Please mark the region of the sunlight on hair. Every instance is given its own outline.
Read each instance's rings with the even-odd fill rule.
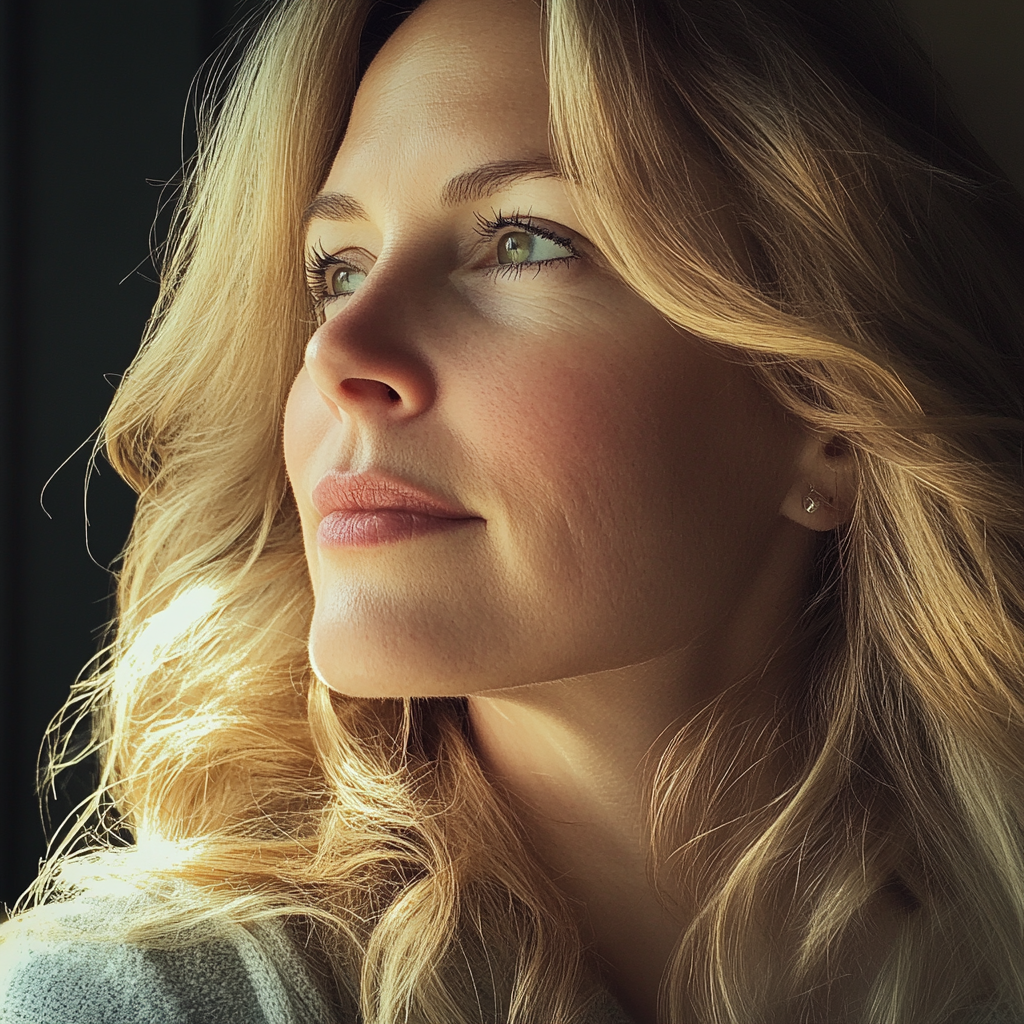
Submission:
[[[195,840],[170,839],[155,833],[140,831],[135,840],[135,847],[131,852],[134,869],[155,872],[168,869],[180,864],[189,852],[201,845]]]
[[[201,584],[184,590],[175,597],[167,607],[150,618],[130,646],[125,658],[125,665],[132,673],[147,674],[156,668],[173,649],[175,655],[180,654],[180,644],[175,643],[194,630],[199,623],[210,616],[220,595],[216,588],[208,584]]]

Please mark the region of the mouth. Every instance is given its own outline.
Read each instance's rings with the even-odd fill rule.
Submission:
[[[483,518],[458,505],[399,479],[378,473],[352,474],[331,470],[319,481],[313,492],[313,503],[322,518],[317,530],[317,539],[320,546],[330,548],[367,547],[407,540],[427,534],[459,529],[473,523],[484,523]]]

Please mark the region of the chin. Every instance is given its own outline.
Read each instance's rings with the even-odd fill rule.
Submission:
[[[507,671],[510,666],[507,645],[490,636],[487,642],[481,642],[482,631],[477,623],[439,614],[440,609],[429,609],[420,614],[383,612],[378,608],[370,615],[367,608],[326,609],[318,605],[312,621],[308,649],[314,673],[331,689],[349,696],[378,698],[462,696],[482,688],[513,685],[521,681]]]

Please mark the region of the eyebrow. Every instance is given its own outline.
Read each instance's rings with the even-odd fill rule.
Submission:
[[[448,208],[479,200],[494,194],[514,182],[529,178],[562,178],[563,176],[547,156],[518,160],[507,160],[491,162],[455,175],[441,188],[440,199],[442,207]],[[313,199],[303,214],[303,224],[307,225],[314,219],[338,221],[370,220],[365,209],[352,195],[335,192],[322,192]]]

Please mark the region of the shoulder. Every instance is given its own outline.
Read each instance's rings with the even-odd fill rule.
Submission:
[[[110,924],[112,914],[127,911],[122,900],[79,900],[57,907],[43,907],[0,928],[0,1023],[5,1024],[297,1024],[326,1024],[331,1018],[301,975],[301,959],[279,927],[219,929],[213,938],[191,933],[172,948],[156,948],[104,938],[104,923]]]
[[[163,1022],[269,1024],[238,956],[227,944],[207,944],[170,951],[91,939],[52,939],[30,934],[14,936],[0,945],[0,1020],[7,1024],[153,1024]]]

